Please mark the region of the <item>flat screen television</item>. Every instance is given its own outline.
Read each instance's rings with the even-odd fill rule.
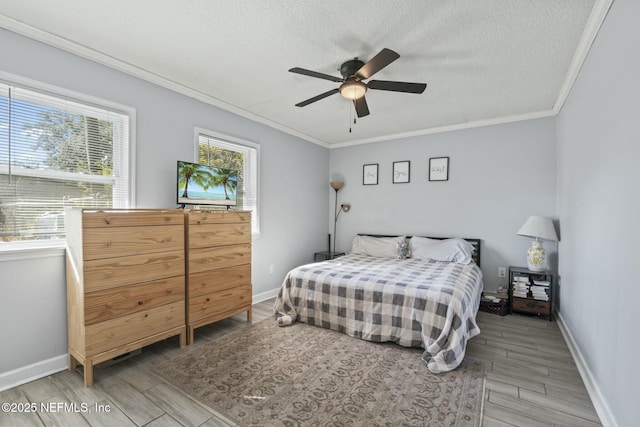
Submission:
[[[177,161],[177,203],[183,205],[205,205],[232,206],[236,206],[237,202],[237,171],[235,170],[181,161]]]

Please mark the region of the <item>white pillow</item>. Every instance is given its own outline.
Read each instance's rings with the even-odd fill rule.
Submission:
[[[472,261],[473,245],[465,240],[459,238],[447,239],[443,240],[431,239],[420,237],[412,237],[409,244],[412,258],[432,259],[438,261],[454,262],[461,264],[468,264]]]
[[[406,236],[389,237],[377,237],[356,235],[352,242],[351,254],[363,254],[373,256],[391,258],[398,258],[398,243],[403,242],[406,238]]]
[[[425,237],[415,236],[414,236],[409,239],[410,244],[421,246],[435,244],[443,242],[443,240],[441,239],[433,239]]]

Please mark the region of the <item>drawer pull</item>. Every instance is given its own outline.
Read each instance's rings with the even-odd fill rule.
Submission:
[[[140,306],[144,305],[143,304],[143,301],[138,301],[137,305],[138,304]]]
[[[173,289],[169,289],[168,291],[167,289],[167,294],[172,294],[173,293]]]
[[[148,318],[149,314],[145,314],[144,317],[147,318]]]
[[[210,302],[210,298],[206,298],[206,302]]]
[[[112,220],[111,219],[110,217],[106,217],[105,219],[105,223],[109,225],[110,225]]]

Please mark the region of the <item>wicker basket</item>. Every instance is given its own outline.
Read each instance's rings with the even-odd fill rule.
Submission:
[[[500,301],[496,302],[481,300],[480,303],[479,310],[502,316],[509,314],[509,308],[507,299],[501,299]]]

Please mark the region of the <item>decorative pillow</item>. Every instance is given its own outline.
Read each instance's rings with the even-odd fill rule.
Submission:
[[[406,236],[388,237],[378,237],[357,235],[353,238],[351,253],[390,258],[398,258],[398,244],[406,241]]]
[[[397,243],[396,242],[397,248],[397,258],[400,259],[406,259],[410,257],[409,244],[405,241]]]
[[[463,239],[457,238],[441,240],[418,237],[411,237],[409,247],[413,258],[433,259],[439,261],[453,262],[461,264],[468,264],[472,261],[473,245]]]

